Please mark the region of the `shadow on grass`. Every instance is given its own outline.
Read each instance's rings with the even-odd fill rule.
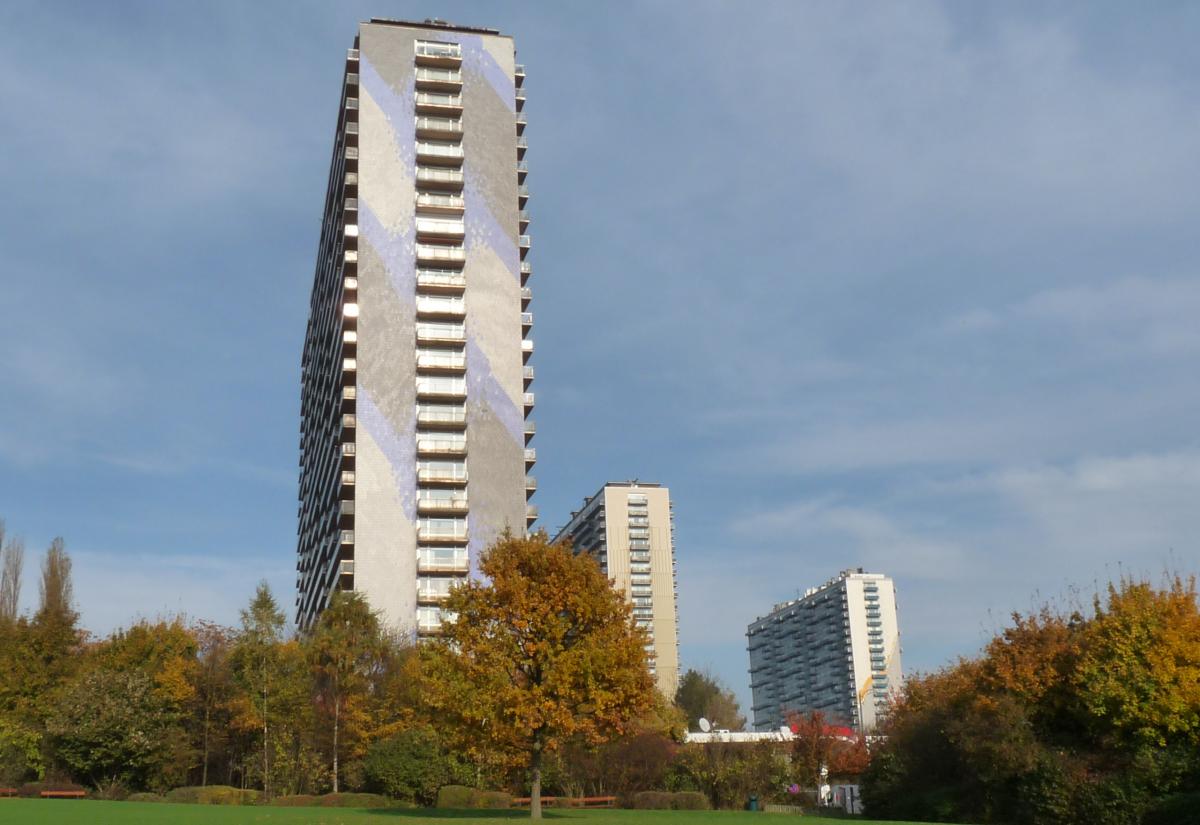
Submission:
[[[531,815],[528,809],[446,809],[424,808],[377,808],[366,810],[367,814],[402,818],[445,819],[449,820],[462,819],[529,820]],[[568,819],[573,818],[570,812],[543,809],[543,819]]]

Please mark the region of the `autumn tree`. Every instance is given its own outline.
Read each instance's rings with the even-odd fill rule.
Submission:
[[[14,537],[6,539],[4,522],[0,519],[0,625],[11,626],[16,620],[18,615],[24,556],[24,545],[21,539]]]
[[[716,727],[733,731],[743,731],[747,720],[741,713],[739,704],[734,694],[710,673],[689,669],[680,680],[675,696],[675,702],[686,715],[688,730],[697,730],[699,719],[706,718]]]
[[[305,642],[306,655],[313,674],[319,703],[331,725],[333,793],[339,792],[339,750],[344,717],[349,706],[356,705],[361,709],[372,675],[380,668],[386,647],[377,615],[371,610],[362,594],[335,590]]]
[[[247,716],[255,722],[262,732],[262,756],[263,796],[270,798],[270,759],[272,747],[270,735],[271,702],[273,691],[282,683],[280,668],[285,617],[271,592],[268,584],[264,581],[259,584],[250,605],[241,611],[241,628],[232,655],[235,677],[245,692]]]
[[[450,724],[462,747],[478,756],[487,751],[528,770],[531,787],[531,817],[540,819],[543,760],[574,736],[596,744],[619,734],[652,705],[654,686],[647,667],[644,633],[634,626],[630,606],[610,585],[593,558],[573,554],[568,546],[551,544],[543,532],[529,538],[505,536],[484,553],[479,566],[487,581],[470,581],[453,590],[444,605],[445,624],[441,641],[428,649],[429,702]]]
[[[870,757],[864,737],[848,728],[830,725],[822,712],[814,711],[805,714],[791,714],[787,720],[793,736],[791,746],[791,763],[801,786],[820,789],[823,777],[857,777],[867,767]]]
[[[197,711],[195,723],[199,729],[201,769],[201,786],[207,786],[214,739],[214,723],[219,736],[227,725],[228,710],[227,705],[231,698],[233,690],[231,661],[232,631],[228,628],[208,622],[197,622],[192,630],[197,646],[196,664],[192,672],[194,699]]]

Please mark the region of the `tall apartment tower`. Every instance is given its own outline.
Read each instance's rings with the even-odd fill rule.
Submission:
[[[530,274],[525,153],[524,69],[516,64],[513,40],[489,29],[374,19],[361,24],[346,60],[302,365],[300,490],[296,616],[301,628],[310,625],[336,589],[361,591],[389,626],[417,634],[436,634],[442,622],[438,605],[456,582],[471,573],[481,549],[506,528],[522,535],[537,513],[527,502],[536,485],[527,473],[533,462],[531,408]]]
[[[678,686],[679,669],[673,515],[668,489],[657,483],[632,482],[610,482],[589,498],[553,540],[570,539],[575,552],[592,554],[605,573],[632,603],[635,622],[651,636],[647,651],[658,689],[672,699]]]
[[[756,731],[773,731],[785,723],[788,713],[820,711],[831,724],[847,724],[867,733],[875,728],[886,712],[889,692],[900,687],[902,675],[895,589],[892,580],[883,574],[866,573],[861,569],[848,570],[823,585],[807,591],[803,597],[777,605],[767,616],[755,620],[747,630],[753,706],[753,724]]]

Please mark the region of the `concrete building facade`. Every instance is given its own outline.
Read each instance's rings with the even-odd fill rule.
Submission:
[[[750,623],[747,631],[751,681],[753,726],[756,731],[772,731],[785,724],[788,713],[822,712],[830,724],[846,724],[866,733],[874,730],[886,712],[889,694],[901,686],[902,676],[900,640],[894,582],[885,575],[858,570],[847,570],[823,585],[807,591],[802,597],[775,606],[769,614]]]
[[[419,635],[439,632],[440,604],[454,584],[473,571],[480,551],[506,527],[521,535],[533,521],[532,432],[530,274],[525,154],[524,69],[516,63],[513,40],[494,30],[374,19],[361,25],[346,60],[302,364],[300,489],[296,616],[301,628],[312,623],[336,588],[362,592],[389,626]]]
[[[677,595],[673,515],[668,489],[657,483],[631,482],[610,482],[587,500],[553,540],[570,539],[576,553],[588,553],[596,559],[607,576],[632,604],[636,624],[650,635],[647,651],[658,688],[667,697],[674,698],[679,679]]]

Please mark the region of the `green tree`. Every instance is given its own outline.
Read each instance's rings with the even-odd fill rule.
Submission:
[[[282,680],[280,670],[285,617],[272,594],[266,581],[259,584],[250,605],[241,611],[241,629],[234,647],[232,656],[235,678],[242,687],[246,701],[243,706],[244,714],[255,720],[262,733],[262,773],[264,797],[270,798],[270,758],[272,750],[270,735],[271,703],[273,693]]]
[[[191,673],[196,711],[194,723],[198,728],[201,756],[201,786],[207,785],[214,743],[214,732],[220,737],[229,723],[228,705],[233,693],[233,677],[231,663],[232,631],[228,628],[208,622],[199,622],[192,628],[197,644],[197,663]]]
[[[452,591],[444,606],[445,623],[441,640],[428,648],[429,704],[450,722],[461,746],[481,757],[488,750],[512,765],[526,768],[531,779],[531,817],[541,818],[542,767],[546,755],[574,737],[597,744],[619,734],[654,704],[654,689],[645,657],[646,635],[634,626],[630,607],[611,586],[593,559],[586,555],[575,556],[566,545],[551,545],[543,532],[527,539],[505,536],[482,555],[480,570],[489,580],[468,582]]]
[[[369,790],[429,807],[435,804],[439,788],[462,780],[466,771],[464,766],[445,750],[435,730],[427,725],[409,729],[389,738],[372,743],[365,756],[364,765]]]
[[[386,649],[377,614],[372,611],[361,593],[335,591],[305,642],[307,658],[315,678],[318,700],[331,724],[333,792],[339,792],[339,758],[343,719],[350,706],[364,704],[371,677],[380,670]],[[364,719],[357,713],[357,727],[361,729]]]
[[[689,669],[680,680],[675,696],[675,704],[686,714],[688,730],[698,730],[699,719],[706,718],[716,727],[733,731],[744,731],[746,721],[734,694],[709,673]]]
[[[178,713],[156,688],[151,678],[139,669],[122,672],[101,669],[83,673],[67,687],[58,702],[48,727],[56,758],[78,779],[99,788],[121,785],[134,789],[161,789],[182,780],[187,765],[180,766],[172,760],[174,735],[180,722]]]

